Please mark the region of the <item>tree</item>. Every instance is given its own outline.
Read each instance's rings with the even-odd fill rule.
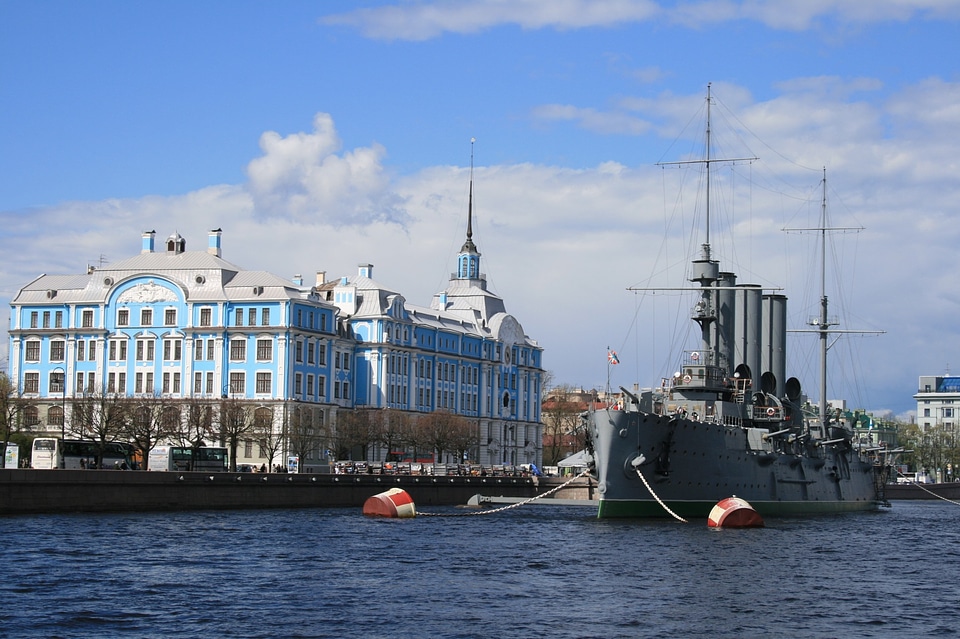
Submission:
[[[71,425],[73,431],[79,427],[80,436],[88,435],[99,444],[95,462],[96,467],[100,467],[106,443],[115,441],[123,435],[127,426],[126,420],[129,414],[129,405],[127,399],[123,395],[115,393],[109,393],[104,389],[86,394],[81,398],[75,399],[73,405],[74,417]]]
[[[314,412],[311,408],[297,405],[287,414],[287,438],[290,452],[301,460],[301,465],[304,460],[311,459],[315,456],[319,460],[321,457],[320,452],[326,438],[326,433],[323,425],[314,423]]]
[[[583,449],[586,444],[586,434],[580,423],[580,415],[586,407],[579,394],[568,386],[558,386],[552,390],[542,405],[541,418],[544,425],[544,440],[543,461],[544,465],[555,465],[570,454]]]
[[[251,431],[254,438],[258,443],[260,449],[270,461],[266,464],[271,471],[273,468],[273,462],[280,450],[283,440],[283,433],[274,428],[274,415],[272,409],[265,407],[260,407],[254,410],[253,417],[253,422]]]
[[[428,447],[435,453],[435,460],[442,461],[445,453],[454,453],[462,460],[462,453],[478,442],[479,437],[470,421],[464,417],[444,410],[440,410],[429,414],[421,416],[418,421],[419,443]]]
[[[379,436],[379,443],[383,445],[387,453],[386,461],[397,461],[390,456],[399,450],[410,438],[409,433],[413,419],[407,413],[393,409],[385,409],[381,414]]]
[[[127,417],[124,421],[123,436],[139,451],[142,462],[141,469],[149,470],[149,453],[159,442],[172,436],[179,430],[179,407],[170,400],[160,395],[146,397],[128,398],[126,407]]]
[[[195,449],[206,445],[206,440],[218,436],[214,426],[215,405],[209,400],[195,397],[191,397],[180,401],[183,411],[182,419],[179,423],[177,430],[169,435],[182,446]]]
[[[23,409],[28,402],[23,398],[17,385],[7,374],[0,372],[0,435],[3,439],[2,453],[0,451],[0,467],[4,467],[6,460],[6,447],[12,437],[23,430],[26,426],[23,419]]]
[[[226,398],[221,400],[219,413],[220,431],[219,435],[229,449],[230,459],[230,472],[237,472],[237,450],[241,438],[250,432],[253,427],[252,411],[238,398]]]
[[[365,459],[368,447],[381,439],[379,429],[382,422],[380,412],[374,409],[353,409],[338,412],[335,441],[337,459],[353,459],[354,455],[361,459]]]

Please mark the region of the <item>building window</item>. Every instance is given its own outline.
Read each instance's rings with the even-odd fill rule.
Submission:
[[[141,309],[141,318],[140,322],[141,326],[151,326],[153,322],[152,317],[152,309]]]
[[[244,458],[248,458],[252,457],[253,451],[253,440],[247,439],[244,443]]]
[[[214,357],[214,343],[215,343],[213,339],[207,339],[207,360],[213,361]]]
[[[349,394],[349,383],[350,382],[344,381],[342,385],[342,394],[344,399],[349,399],[350,395]]]
[[[77,340],[77,346],[76,351],[77,361],[84,361],[86,353],[86,346],[84,340],[80,339],[81,340]]]
[[[303,362],[303,342],[299,340],[295,341],[295,362]]]
[[[164,314],[164,322],[165,326],[176,326],[176,309],[165,309]]]
[[[170,393],[170,382],[171,374],[168,372],[164,372],[162,378],[162,393],[166,394]]]
[[[306,395],[309,397],[313,395],[314,387],[314,375],[308,374],[306,377]]]
[[[182,339],[164,339],[164,361],[180,361],[182,358]]]
[[[27,372],[24,376],[24,393],[39,393],[39,372]]]
[[[39,313],[36,311],[32,311],[30,314],[30,328],[39,328]]]
[[[243,326],[243,309],[236,309],[235,314],[235,326]]]
[[[263,308],[261,316],[261,326],[270,326],[270,308]]]
[[[117,316],[117,326],[129,326],[129,309],[119,309]]]
[[[50,311],[44,311],[42,319],[42,328],[50,328],[51,322],[51,315]]]
[[[212,308],[200,308],[200,326],[207,327],[212,325]]]
[[[259,339],[257,342],[257,361],[272,361],[272,340],[268,339]]]
[[[213,372],[206,372],[206,378],[205,393],[209,395],[213,393],[213,388],[214,376]]]
[[[318,398],[321,400],[325,399],[326,393],[325,383],[326,379],[325,376],[318,376]]]
[[[318,345],[318,361],[319,365],[324,366],[326,365],[326,345],[322,343]]]
[[[136,342],[136,361],[153,361],[155,353],[155,343],[153,339],[138,339]]]
[[[230,372],[230,394],[245,394],[245,376],[243,372]]]
[[[257,309],[255,308],[249,308],[248,311],[248,326],[256,326],[256,321]]]
[[[33,406],[29,406],[24,409],[24,418],[26,426],[36,426],[40,424],[39,416],[39,412],[37,407]]]
[[[63,394],[65,391],[65,373],[58,371],[50,372],[49,385],[49,393]]]
[[[94,314],[93,310],[88,309],[82,311],[81,318],[81,326],[84,328],[89,328],[93,327],[93,320]]]
[[[194,358],[195,361],[199,361],[203,359],[203,340],[197,339],[194,344],[195,349]],[[196,391],[199,392],[199,389]]]
[[[294,392],[297,396],[302,394],[302,374],[299,372],[295,374],[295,379]]]
[[[271,373],[267,372],[258,372],[256,375],[256,392],[259,394],[267,394],[271,392]]]
[[[314,345],[312,341],[307,343],[307,364],[313,364],[315,360],[314,352],[315,354]]]
[[[194,386],[193,390],[194,394],[198,395],[202,393],[203,374],[200,372],[195,372],[194,382]]]
[[[125,361],[127,357],[127,344],[126,340],[114,339],[109,341],[109,361]]]
[[[87,382],[86,386],[80,385],[84,392],[88,392],[92,393],[96,387],[95,378],[95,372],[88,372],[87,377]]]
[[[52,340],[50,343],[50,360],[56,362],[60,362],[64,361],[65,355],[65,342],[62,340]]]
[[[40,352],[41,346],[39,340],[30,340],[25,343],[25,361],[32,362],[40,362]]]
[[[245,360],[245,350],[246,344],[244,340],[241,339],[231,340],[230,347],[230,359],[233,361],[241,361]]]

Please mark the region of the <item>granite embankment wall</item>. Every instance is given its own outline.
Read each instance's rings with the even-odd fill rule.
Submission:
[[[150,472],[104,470],[55,470],[1,469],[0,474],[0,514],[86,512],[329,507],[361,507],[368,498],[394,487],[401,488],[409,493],[417,506],[464,505],[474,495],[513,497],[533,497],[558,484],[543,485],[537,477],[485,477],[365,475]],[[571,498],[572,493],[554,496]]]

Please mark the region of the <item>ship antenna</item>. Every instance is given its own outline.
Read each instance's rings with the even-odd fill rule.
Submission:
[[[712,83],[708,83],[707,87],[706,104],[706,122],[705,141],[706,159],[705,163],[706,173],[705,204],[706,217],[705,242],[703,246],[703,260],[710,260],[710,197],[711,175],[711,91]]]

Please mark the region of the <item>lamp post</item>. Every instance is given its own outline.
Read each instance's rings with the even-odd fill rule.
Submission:
[[[65,381],[66,375],[65,370],[62,366],[58,366],[53,369],[55,373],[59,370],[59,379],[61,387],[61,439],[60,446],[62,447],[65,440]],[[62,463],[60,464],[65,464],[65,459]]]
[[[60,372],[60,445],[62,450],[64,440],[67,438],[67,370],[62,366],[58,366],[53,369],[53,373]],[[60,468],[65,468],[66,460],[61,454]]]

